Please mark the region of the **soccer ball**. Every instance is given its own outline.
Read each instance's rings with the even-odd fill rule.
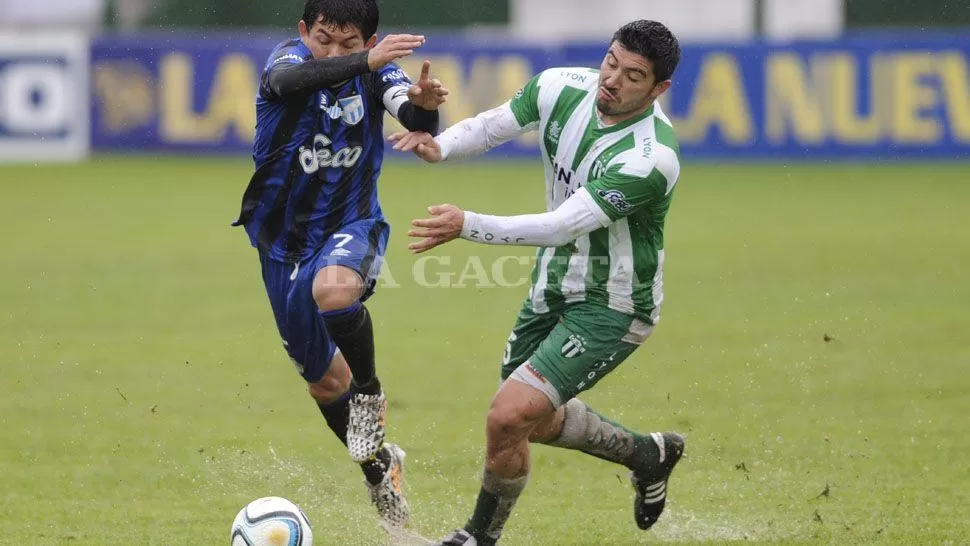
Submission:
[[[313,541],[311,528],[307,517],[298,506],[285,498],[277,497],[264,497],[252,501],[237,514],[231,528],[231,546],[312,546]]]

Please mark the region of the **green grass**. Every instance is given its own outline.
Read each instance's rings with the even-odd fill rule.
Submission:
[[[688,455],[675,474],[668,511],[652,532],[637,531],[630,514],[631,491],[621,469],[576,453],[536,446],[532,479],[507,528],[506,544],[625,544],[732,541],[941,543],[970,537],[970,437],[966,424],[970,409],[970,275],[970,164],[686,166],[668,220],[665,316],[651,341],[585,398],[590,405],[641,431],[676,429],[688,434]],[[224,544],[235,512],[253,497],[285,495],[306,509],[320,544],[373,544],[382,541],[359,474],[328,430],[282,351],[259,277],[256,256],[241,230],[229,228],[251,168],[245,159],[99,158],[81,166],[0,167],[0,225],[6,244],[0,259],[0,500],[0,544]],[[497,364],[525,288],[466,287],[424,288],[411,277],[416,258],[406,251],[405,225],[429,204],[446,201],[491,213],[536,211],[543,205],[541,171],[537,162],[433,167],[401,162],[387,164],[380,191],[393,229],[387,263],[396,286],[384,286],[369,304],[375,317],[380,374],[391,398],[390,433],[409,453],[408,481],[416,531],[436,537],[465,521],[473,506],[482,462],[484,412],[497,385]],[[487,266],[509,250],[455,243],[436,252],[452,264],[426,263],[430,278],[448,272],[455,283],[472,253]],[[508,265],[510,279],[527,268]]]

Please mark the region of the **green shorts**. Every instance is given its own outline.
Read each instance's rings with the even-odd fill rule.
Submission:
[[[570,304],[546,313],[535,313],[530,300],[526,300],[506,345],[502,368],[502,380],[512,378],[541,390],[548,396],[554,407],[558,407],[585,390],[589,389],[626,359],[652,333],[652,326],[632,316],[621,313],[596,303],[582,302]]]

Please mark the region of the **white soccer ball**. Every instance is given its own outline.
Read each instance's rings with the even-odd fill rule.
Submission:
[[[277,497],[264,497],[252,501],[237,514],[231,528],[231,546],[312,546],[313,540],[310,524],[307,517],[298,506],[285,498]]]

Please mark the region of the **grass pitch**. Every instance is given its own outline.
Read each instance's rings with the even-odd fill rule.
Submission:
[[[507,527],[505,544],[641,544],[665,541],[722,543],[730,541],[936,544],[970,537],[970,435],[966,424],[970,409],[970,165],[695,165],[687,162],[668,218],[664,319],[648,343],[584,399],[596,409],[642,431],[675,429],[688,434],[687,455],[673,476],[668,510],[652,531],[640,532],[631,520],[632,491],[621,469],[577,453],[536,446],[532,479]],[[375,544],[383,541],[357,470],[327,429],[281,348],[259,277],[257,258],[240,229],[229,228],[251,169],[246,159],[99,158],[82,165],[0,167],[0,224],[6,245],[0,259],[0,384],[0,544],[226,544],[233,515],[253,497],[281,494],[303,506],[319,544]],[[387,278],[369,305],[374,315],[380,374],[391,399],[388,433],[408,451],[408,486],[416,531],[435,538],[464,522],[473,507],[482,461],[484,412],[497,385],[498,362],[526,286],[508,286],[527,273],[531,251],[452,243],[423,262],[406,252],[406,223],[431,203],[450,202],[486,213],[538,212],[543,202],[539,162],[431,166],[389,161],[381,183],[382,201],[392,225]],[[491,267],[505,254],[523,258],[505,263],[497,280]]]

